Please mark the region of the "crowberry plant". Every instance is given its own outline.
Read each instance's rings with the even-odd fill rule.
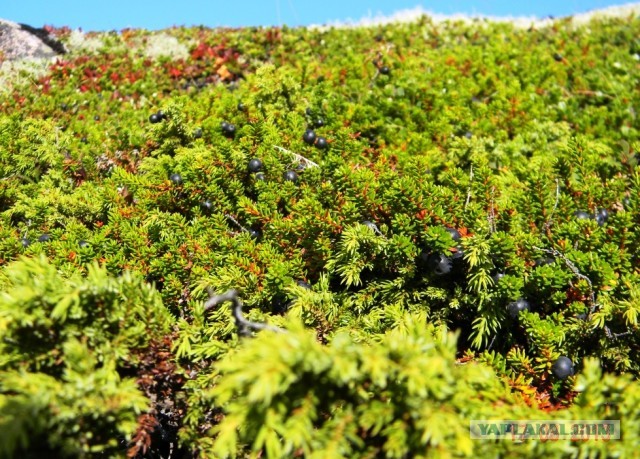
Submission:
[[[4,74],[0,91],[0,457],[556,457],[634,457],[640,438],[640,361],[640,256],[638,150],[638,17],[596,19],[586,26],[567,18],[522,29],[509,23],[420,20],[365,28],[177,28],[156,33],[134,30],[88,36],[101,44],[90,53],[75,46],[77,34],[66,29],[50,29],[70,50],[38,75]],[[618,442],[482,442],[469,439],[470,419],[621,419],[624,434]]]

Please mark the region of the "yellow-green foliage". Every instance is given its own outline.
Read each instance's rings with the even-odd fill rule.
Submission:
[[[634,457],[639,439],[640,315],[640,149],[638,72],[640,19],[634,17],[598,20],[581,27],[566,19],[530,29],[489,22],[436,22],[426,16],[412,23],[348,29],[265,28],[217,29],[175,27],[155,35],[141,29],[93,35],[92,46],[63,55],[43,74],[0,90],[0,455],[11,457],[459,457]],[[468,422],[475,418],[622,420],[623,440],[607,443],[470,441]],[[210,291],[219,294],[237,289],[247,318],[289,330],[240,339],[228,303],[203,311]],[[552,370],[561,355],[573,363],[575,375]],[[80,36],[66,29],[53,29],[58,39],[71,44]],[[171,56],[161,56],[154,44],[169,43]],[[252,159],[259,159],[261,172],[248,168]],[[235,125],[235,135],[223,130],[223,122]]]
[[[596,360],[588,360],[575,388],[581,392],[571,409],[547,413],[526,405],[487,365],[475,362],[455,364],[456,336],[426,325],[409,315],[400,319],[396,329],[375,337],[375,343],[368,345],[356,342],[346,333],[337,334],[329,345],[324,346],[297,322],[292,323],[287,334],[264,332],[235,351],[228,354],[216,365],[217,377],[204,394],[194,392],[192,410],[222,407],[227,415],[209,432],[215,439],[197,437],[195,417],[185,432],[198,447],[202,457],[256,457],[261,451],[271,458],[285,458],[297,455],[313,458],[358,458],[381,457],[398,458],[483,457],[541,457],[547,455],[574,457],[632,457],[639,439],[640,384],[626,377],[603,376]],[[511,441],[470,440],[470,421],[484,419],[559,420],[624,419],[622,441],[598,442],[531,440],[523,444]]]
[[[60,454],[82,457],[104,452],[110,454],[126,448],[126,440],[135,431],[137,415],[148,409],[150,402],[137,386],[135,378],[121,376],[128,370],[135,367],[142,352],[148,347],[151,340],[160,339],[169,332],[173,319],[164,307],[158,294],[137,275],[126,273],[117,279],[108,276],[104,268],[91,264],[86,276],[63,277],[42,257],[14,262],[2,280],[3,292],[0,298],[0,445],[0,457],[11,457],[23,448],[30,452],[43,447],[42,454]]]

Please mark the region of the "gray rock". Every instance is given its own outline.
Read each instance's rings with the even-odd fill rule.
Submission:
[[[45,29],[37,28],[0,19],[0,50],[3,60],[40,59],[50,59],[66,52],[64,45],[49,34]]]

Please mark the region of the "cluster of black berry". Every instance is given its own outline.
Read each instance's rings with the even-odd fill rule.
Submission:
[[[329,146],[326,138],[321,136],[317,136],[314,129],[323,127],[325,124],[323,117],[313,117],[313,111],[307,107],[306,114],[309,121],[307,129],[303,135],[303,141],[309,145],[313,145],[320,149],[325,149]]]

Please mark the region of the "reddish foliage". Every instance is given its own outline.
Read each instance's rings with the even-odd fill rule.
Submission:
[[[169,73],[172,78],[179,78],[181,75],[182,77],[182,72],[179,68],[173,67],[169,70]]]
[[[180,455],[174,448],[177,443],[177,432],[182,422],[186,409],[179,395],[186,378],[178,373],[174,355],[170,352],[173,336],[166,336],[160,341],[154,341],[138,355],[140,362],[137,369],[139,387],[152,402],[149,411],[138,417],[138,427],[127,454],[128,458],[145,457],[152,452],[163,457],[171,457],[173,453]]]
[[[127,457],[132,458],[136,457],[139,453],[146,454],[151,445],[152,435],[158,423],[157,419],[149,413],[145,413],[138,417],[138,429],[132,440],[133,445],[127,452]]]
[[[215,49],[205,43],[200,43],[191,53],[191,58],[195,60],[199,60],[207,57],[210,58],[214,57],[216,54]]]

